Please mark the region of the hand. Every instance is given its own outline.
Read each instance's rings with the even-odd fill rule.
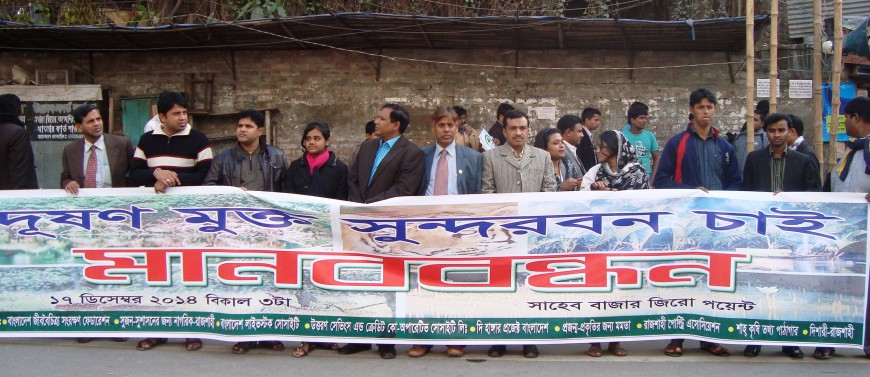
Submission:
[[[573,191],[577,190],[578,184],[577,180],[573,178],[571,178],[564,180],[560,185],[560,191]]]
[[[160,169],[156,169],[153,174],[157,182],[161,182],[162,184],[168,187],[176,186],[180,186],[181,184],[180,180],[177,174],[173,171]]]
[[[702,186],[699,186],[695,188],[698,189],[706,193],[709,193],[708,189],[706,189],[706,188]]]
[[[165,193],[167,187],[168,187],[166,183],[163,181],[161,181],[157,180],[154,186],[155,193]]]
[[[612,191],[608,187],[604,181],[596,181],[591,185],[591,189],[594,190],[599,190]]]
[[[79,192],[80,185],[79,187],[79,185],[75,180],[71,181],[64,187],[65,191],[71,194],[77,195]]]

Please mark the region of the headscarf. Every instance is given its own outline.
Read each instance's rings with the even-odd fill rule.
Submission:
[[[601,135],[601,141],[607,133],[614,133],[617,140],[617,172],[612,172],[608,161],[601,161],[595,180],[605,182],[608,188],[619,190],[648,189],[649,185],[646,172],[642,166],[638,162],[635,149],[622,133],[614,130],[610,130]]]

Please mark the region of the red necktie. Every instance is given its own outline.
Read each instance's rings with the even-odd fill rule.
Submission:
[[[96,153],[96,149],[93,144],[90,149],[84,180],[84,188],[96,188],[97,157]]]
[[[445,149],[442,149],[436,169],[435,178],[434,191],[433,195],[448,195],[448,175],[449,173],[448,168],[447,153]]]

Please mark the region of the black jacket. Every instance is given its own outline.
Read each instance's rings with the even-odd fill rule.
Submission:
[[[584,128],[582,131],[584,135],[577,147],[577,156],[582,165],[583,172],[589,171],[594,166],[598,164],[597,156],[591,132],[589,132]]]
[[[821,191],[821,183],[818,169],[812,162],[809,156],[786,148],[784,177],[783,178],[783,192],[794,192]],[[772,192],[771,181],[770,148],[765,148],[749,153],[744,170],[742,187],[744,191]]]
[[[247,153],[242,150],[237,142],[234,147],[223,151],[213,158],[209,171],[203,182],[204,185],[219,185],[241,187],[241,176],[242,164],[248,157]],[[265,153],[258,153],[257,155],[260,160],[260,165],[266,169],[263,173],[265,181],[263,186],[265,191],[276,192],[283,192],[282,185],[285,179],[284,174],[286,167],[286,159],[283,150],[270,145],[266,145]]]
[[[0,114],[0,167],[0,190],[10,190],[39,189],[34,157],[28,133],[18,116],[11,114]]]
[[[316,175],[312,176],[309,171],[309,166],[306,158],[307,153],[298,159],[291,162],[286,174],[286,179],[284,187],[285,192],[343,200],[347,200],[348,194],[348,168],[346,164],[340,161],[334,153],[329,151],[329,159],[326,164],[316,171]]]

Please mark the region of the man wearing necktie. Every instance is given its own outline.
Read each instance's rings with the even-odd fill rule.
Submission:
[[[75,126],[84,137],[65,146],[62,157],[61,187],[66,191],[77,196],[80,188],[103,188],[126,187],[126,173],[130,166],[134,150],[131,141],[125,137],[103,134],[103,123],[100,112],[94,105],[86,104],[75,108],[72,113]],[[78,338],[79,343],[89,343],[94,338]],[[112,338],[116,341],[125,341],[127,338]]]
[[[424,172],[424,153],[413,143],[403,136],[410,123],[409,113],[402,107],[396,104],[386,104],[380,108],[375,121],[375,130],[380,137],[363,142],[348,174],[348,195],[351,202],[370,203],[400,196],[413,196],[417,194]],[[371,349],[371,344],[350,343],[340,348],[337,353],[344,355],[352,354]],[[390,344],[378,344],[379,356],[384,359],[392,359],[396,357],[395,345]],[[383,334],[385,338],[395,334]]]
[[[475,194],[480,193],[481,185],[482,159],[481,154],[470,148],[457,143],[455,139],[458,132],[459,116],[451,109],[443,106],[437,108],[429,118],[436,143],[421,148],[425,155],[425,168],[419,194],[428,196],[441,195]],[[414,345],[408,352],[409,357],[421,357],[428,353],[432,345]],[[456,345],[448,345],[447,355],[451,357],[460,357],[464,355],[464,346]]]
[[[76,128],[82,134],[83,138],[68,144],[64,149],[62,160],[61,187],[71,194],[78,194],[80,188],[100,188],[127,187],[126,174],[130,166],[134,150],[128,138],[103,133],[103,122],[99,109],[93,105],[87,104],[77,107],[72,114]]]

